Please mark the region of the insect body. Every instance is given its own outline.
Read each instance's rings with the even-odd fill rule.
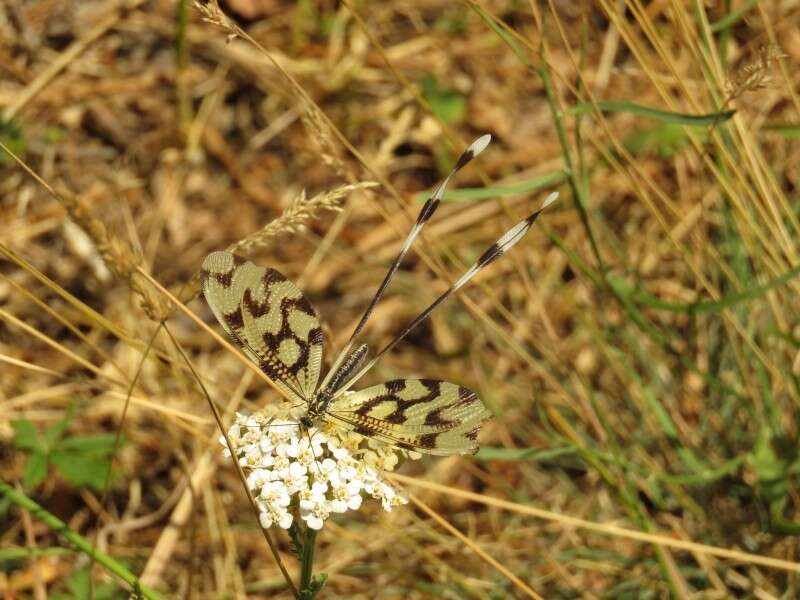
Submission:
[[[399,342],[440,304],[490,263],[501,256],[524,236],[543,209],[557,197],[552,193],[540,209],[513,227],[490,247],[466,273],[409,324],[385,347],[367,362],[368,347],[363,344],[353,348],[355,338],[360,333],[414,240],[437,208],[450,178],[487,146],[491,136],[485,135],[475,141],[459,158],[453,170],[424,205],[416,222],[349,340],[323,381],[319,382],[324,341],[319,319],[313,306],[294,284],[276,270],[258,266],[230,252],[220,251],[211,254],[203,261],[201,277],[204,296],[221,325],[249,358],[293,401],[305,403],[307,409],[300,421],[306,429],[330,420],[345,428],[400,448],[440,455],[476,452],[478,447],[476,439],[481,426],[491,415],[474,392],[453,383],[431,379],[397,379],[353,392],[347,391],[379,358]]]

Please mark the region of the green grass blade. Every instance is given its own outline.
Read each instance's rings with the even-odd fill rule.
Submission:
[[[560,457],[573,455],[577,453],[577,449],[573,446],[556,448],[539,449],[537,448],[507,448],[482,446],[475,456],[478,460],[517,461],[523,460],[540,461],[549,461]]]
[[[559,170],[535,178],[504,186],[493,186],[478,188],[467,188],[447,191],[443,198],[443,202],[476,201],[525,194],[551,187],[564,181],[568,175],[564,172]],[[416,200],[421,203],[428,199],[433,190],[417,193]]]
[[[793,140],[800,139],[800,124],[790,124],[773,124],[767,125],[762,128],[763,131],[773,131],[787,139]]]
[[[713,126],[728,120],[735,114],[736,110],[731,110],[715,113],[696,115],[666,111],[625,101],[600,101],[595,104],[589,103],[581,103],[573,106],[568,110],[569,114],[576,115],[594,112],[597,107],[601,112],[622,113],[628,113],[653,119],[668,123],[690,126]]]
[[[89,556],[94,555],[95,560],[111,573],[129,585],[132,590],[136,590],[149,600],[159,600],[163,597],[156,592],[142,585],[136,576],[124,566],[113,558],[93,547],[91,542],[69,528],[66,524],[33,500],[4,481],[0,481],[0,493],[11,500],[15,504],[28,512],[55,532],[63,537],[77,549]]]
[[[730,295],[715,301],[700,301],[692,303],[672,303],[661,300],[641,289],[635,290],[630,288],[620,280],[614,279],[614,288],[626,295],[637,305],[670,312],[692,314],[716,313],[741,303],[756,299],[769,291],[785,284],[795,277],[800,274],[800,265],[763,285],[754,287],[739,293]]]
[[[758,0],[746,0],[742,5],[710,25],[710,31],[713,33],[718,33],[727,30],[744,18],[748,12],[758,4]]]
[[[48,556],[62,556],[76,554],[73,550],[65,548],[57,547],[42,548],[13,546],[6,548],[0,549],[0,561],[11,561],[27,559],[35,557]]]

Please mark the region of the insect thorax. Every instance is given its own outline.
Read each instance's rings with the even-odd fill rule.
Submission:
[[[362,365],[368,352],[367,344],[362,344],[345,357],[323,389],[319,390],[309,405],[307,412],[300,420],[301,425],[308,428],[316,425],[326,412],[331,401],[352,376]]]
[[[309,403],[307,411],[303,418],[315,422],[319,420],[324,414],[331,399],[331,395],[323,391],[317,393],[313,400]]]
[[[329,387],[318,392],[308,406],[306,414],[299,418],[300,424],[307,429],[318,425],[326,411],[329,404],[332,399],[334,394]]]

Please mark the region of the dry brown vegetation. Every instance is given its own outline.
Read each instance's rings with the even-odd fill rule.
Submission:
[[[455,381],[478,392],[496,416],[484,429],[479,455],[407,463],[402,484],[418,501],[387,515],[369,500],[358,513],[330,521],[321,532],[315,571],[329,574],[323,598],[728,598],[795,598],[798,593],[798,405],[800,401],[800,200],[797,189],[800,128],[800,6],[795,2],[595,2],[298,2],[267,0],[223,4],[224,14],[185,3],[39,0],[0,5],[0,139],[32,172],[4,153],[0,167],[0,519],[0,589],[6,597],[87,597],[88,541],[102,553],[90,568],[97,599],[131,589],[108,556],[161,596],[195,598],[290,597],[229,460],[221,457],[217,427],[196,380],[159,322],[164,319],[224,416],[276,401],[278,395],[148,282],[148,272],[209,325],[214,317],[196,293],[198,266],[210,251],[235,245],[255,262],[276,268],[298,283],[322,313],[330,350],[345,342],[420,207],[420,194],[432,188],[471,139],[490,131],[496,142],[457,178],[451,195],[401,269],[364,335],[372,347],[381,346],[501,234],[557,188],[562,198],[524,241],[380,362],[368,381],[422,375]],[[293,579],[298,566],[281,531],[275,540]],[[115,448],[111,483],[104,485],[108,454]],[[40,508],[65,521],[60,529]]]

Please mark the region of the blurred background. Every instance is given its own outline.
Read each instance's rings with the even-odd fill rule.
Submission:
[[[229,423],[233,413],[279,401],[277,394],[161,294],[135,267],[140,266],[219,331],[198,291],[197,274],[206,253],[232,246],[258,264],[275,267],[304,289],[325,322],[329,362],[347,339],[427,196],[473,138],[491,132],[494,143],[455,178],[443,204],[401,268],[362,336],[374,348],[384,344],[452,282],[499,236],[556,190],[561,196],[524,240],[418,328],[365,378],[364,385],[398,377],[441,377],[475,390],[495,415],[481,433],[482,450],[474,457],[427,458],[402,466],[400,473],[443,488],[406,487],[467,538],[469,545],[412,504],[386,514],[375,501],[328,523],[320,534],[316,570],[329,573],[324,598],[795,598],[798,592],[798,403],[800,399],[800,198],[797,191],[800,126],[800,4],[793,2],[530,2],[421,0],[416,2],[233,0],[220,5],[159,1],[32,1],[0,5],[0,243],[0,589],[6,598],[126,598],[132,574],[167,598],[290,598],[229,460],[222,457],[218,429],[196,379],[160,323],[163,319]],[[291,574],[297,565],[282,531],[275,539]],[[651,533],[664,543],[633,539],[625,531]],[[613,524],[624,531],[591,529],[590,523]],[[89,564],[92,542],[104,558]],[[694,542],[687,552],[669,540]]]

